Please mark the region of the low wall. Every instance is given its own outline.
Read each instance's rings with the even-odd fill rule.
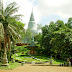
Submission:
[[[29,45],[31,44],[23,43],[16,43],[17,46]]]

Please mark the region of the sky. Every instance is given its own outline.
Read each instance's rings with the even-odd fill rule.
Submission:
[[[33,7],[33,10],[35,21],[37,24],[42,24],[42,26],[47,25],[45,24],[49,25],[50,21],[52,21],[56,22],[58,20],[63,20],[64,22],[65,24],[70,16],[71,18],[72,16],[72,0],[3,0],[4,3],[4,7],[6,7],[6,5],[10,3],[15,1],[18,5],[19,7],[18,15],[19,14],[25,15],[22,17],[22,22],[25,23],[25,30],[27,28],[30,17],[32,10]]]

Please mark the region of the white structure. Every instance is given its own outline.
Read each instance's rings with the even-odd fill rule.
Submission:
[[[32,10],[30,18],[28,25],[28,29],[31,29],[32,32],[36,32],[37,28],[37,23],[36,25],[33,13],[33,10]]]
[[[30,36],[29,35],[25,37],[25,39],[24,39],[25,43],[31,43],[33,45],[34,44],[34,36],[37,33],[37,24],[35,23],[35,19],[34,19],[33,10],[32,9],[31,16],[30,16],[30,20],[29,19],[28,28],[31,31],[32,35]],[[32,42],[32,43],[31,43]]]

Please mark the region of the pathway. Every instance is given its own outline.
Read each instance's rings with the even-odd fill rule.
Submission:
[[[14,68],[16,69],[10,70],[1,70],[0,68],[0,72],[72,72],[72,67],[68,67],[56,66],[49,66],[45,64],[34,64],[36,65],[28,64],[23,65],[25,66],[21,66]]]

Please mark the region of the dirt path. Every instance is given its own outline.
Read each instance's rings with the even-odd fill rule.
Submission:
[[[67,67],[55,66],[50,66],[43,64],[34,64],[36,65],[28,64],[23,65],[25,66],[20,66],[12,70],[1,70],[0,68],[0,72],[72,72],[72,67]]]

